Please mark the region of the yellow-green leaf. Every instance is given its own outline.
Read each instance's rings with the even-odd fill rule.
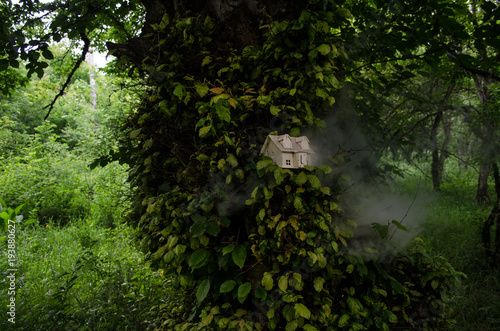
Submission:
[[[273,288],[274,282],[271,273],[267,272],[265,272],[262,279],[261,283],[267,291],[269,291]]]
[[[306,319],[310,319],[311,315],[311,313],[309,309],[304,305],[300,303],[296,303],[294,306],[295,310],[299,315],[300,316]]]

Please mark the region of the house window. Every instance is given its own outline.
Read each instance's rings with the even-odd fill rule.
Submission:
[[[290,166],[291,166],[291,160],[287,159],[285,161],[285,165]]]

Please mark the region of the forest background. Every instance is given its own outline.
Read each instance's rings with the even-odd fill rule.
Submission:
[[[1,70],[0,194],[5,231],[2,244],[8,247],[8,219],[17,221],[16,329],[35,330],[58,329],[110,329],[231,328],[320,329],[326,323],[336,329],[436,329],[491,330],[500,328],[500,281],[498,271],[500,256],[498,167],[498,63],[500,11],[494,1],[430,1],[418,4],[403,2],[314,1],[299,10],[282,5],[291,13],[264,27],[277,36],[314,26],[316,35],[305,48],[285,40],[273,40],[271,55],[291,72],[304,65],[310,72],[304,75],[315,98],[303,103],[334,110],[324,117],[304,111],[290,102],[300,88],[276,87],[265,83],[265,71],[277,76],[283,72],[266,64],[242,77],[251,56],[267,64],[268,57],[248,48],[240,56],[237,37],[227,59],[204,48],[201,67],[212,65],[204,79],[194,75],[189,65],[179,66],[175,50],[167,55],[176,75],[132,55],[141,25],[158,33],[172,29],[169,39],[182,38],[184,47],[199,50],[191,44],[210,43],[206,34],[221,32],[205,16],[224,22],[232,10],[250,7],[250,2],[236,2],[221,12],[188,12],[161,17],[154,24],[146,18],[153,2],[116,3],[116,17],[126,17],[127,27],[110,24],[106,33],[100,33],[89,16],[103,14],[83,1],[58,11],[39,2],[21,1],[19,5],[2,4],[2,16],[12,22],[27,13],[53,13],[50,40],[40,38],[42,27],[35,25],[22,36],[34,40],[19,48],[19,25],[3,23]],[[194,99],[212,109],[207,117],[196,118],[190,134],[227,148],[220,161],[202,145],[194,158],[218,170],[208,180],[192,183],[197,191],[181,209],[189,211],[185,237],[173,236],[176,230],[169,229],[167,244],[152,235],[168,229],[168,217],[161,229],[147,230],[143,223],[156,224],[155,208],[159,198],[168,207],[174,181],[148,183],[158,148],[149,153],[142,130],[153,130],[145,116],[144,104],[182,128],[181,120]],[[250,209],[256,222],[273,221],[273,193],[282,180],[284,198],[306,223],[310,201],[302,189],[317,198],[332,194],[330,213],[352,225],[334,234],[339,249],[329,257],[315,243],[321,231],[334,233],[335,226],[304,229],[289,224],[302,260],[308,259],[310,266],[293,272],[274,266],[261,272],[251,266],[260,253],[252,247],[252,228],[245,227],[249,240],[224,241],[222,246],[203,244],[209,238],[226,235],[236,217],[226,210],[262,204],[263,208]],[[328,167],[283,174],[265,159],[229,152],[238,139],[232,132],[237,125],[236,114],[250,113],[244,102],[268,112],[247,120],[271,131],[306,134],[323,157],[319,163]],[[430,269],[404,281],[383,270],[386,245],[398,246],[387,255],[396,261],[406,254],[420,258],[406,264]],[[91,36],[96,48],[104,50],[104,41],[119,59],[101,71],[82,61]],[[328,264],[338,268],[316,277],[309,291],[345,298],[319,305],[299,298],[306,275],[319,273]],[[235,277],[218,284],[205,274],[218,253],[231,261],[215,260],[222,271],[234,270]],[[217,222],[202,201],[204,190],[218,205]],[[232,200],[220,192],[238,180],[244,188]],[[234,81],[244,78],[252,82],[239,97]],[[2,279],[2,307],[7,305],[9,279]],[[58,15],[66,15],[65,23],[85,16],[85,24],[64,26]],[[168,171],[186,166],[168,157],[164,167]],[[250,140],[238,149],[255,150],[258,140]],[[264,237],[274,238],[267,227],[254,230]],[[407,304],[394,304],[400,293],[409,298]],[[290,263],[276,249],[275,257],[284,265]],[[267,89],[281,91],[275,95],[259,88],[260,78]],[[269,304],[262,323],[258,307]],[[342,293],[328,287],[329,282],[343,286]],[[366,228],[375,229],[381,241],[366,233]],[[8,254],[5,248],[1,269],[7,269]],[[6,313],[1,325],[11,329]],[[171,273],[168,263],[182,270]],[[313,321],[317,310],[324,320]],[[261,184],[268,172],[273,180]],[[114,8],[103,0],[101,9]],[[244,161],[253,167],[237,168]],[[154,200],[137,200],[142,194]]]

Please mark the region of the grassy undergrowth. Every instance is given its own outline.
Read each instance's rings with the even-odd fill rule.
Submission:
[[[477,181],[476,173],[458,172],[454,175],[449,175],[445,180],[439,193],[430,193],[431,184],[417,176],[410,176],[399,181],[399,185],[414,194],[418,190],[420,194],[433,194],[434,200],[430,203],[425,222],[419,235],[426,243],[429,249],[438,255],[444,256],[457,270],[466,274],[468,278],[462,282],[453,299],[453,304],[457,320],[456,330],[500,330],[500,265],[495,269],[488,262],[483,251],[480,232],[483,223],[491,211],[492,205],[482,206],[476,203],[475,196]],[[491,197],[494,201],[494,191],[490,190]]]
[[[50,223],[44,227],[34,226],[18,230],[16,235],[17,255],[16,313],[15,324],[9,323],[5,317],[0,320],[0,330],[147,330],[155,326],[158,320],[156,313],[166,302],[172,303],[173,298],[168,296],[170,285],[160,274],[153,273],[145,262],[143,254],[135,250],[131,242],[131,230],[121,225],[114,229],[106,229],[97,226],[88,221],[78,221],[62,229]],[[6,308],[9,298],[7,277],[0,275],[0,305]],[[1,263],[7,262],[6,250],[2,249]],[[8,266],[2,264],[1,269],[6,270]],[[1,315],[6,316],[6,311]]]

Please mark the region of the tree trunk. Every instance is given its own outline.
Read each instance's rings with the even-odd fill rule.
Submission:
[[[493,167],[493,172],[495,183],[495,189],[498,201],[497,203],[483,225],[482,232],[482,243],[487,257],[491,258],[492,266],[496,267],[500,267],[500,178],[498,166],[495,162],[492,167]],[[495,223],[495,219],[497,224],[496,226],[495,235],[493,242],[492,243],[491,236],[491,229]]]
[[[492,150],[491,146],[492,132],[490,125],[487,123],[483,123],[482,130],[478,134],[477,130],[474,131],[477,136],[481,139],[482,143],[480,163],[480,167],[476,197],[477,202],[481,204],[488,203],[490,202],[488,191],[488,183],[489,171],[491,164],[491,158]],[[491,94],[488,88],[492,81],[491,77],[475,76],[473,78],[481,105],[484,106],[490,98]]]
[[[490,167],[486,165],[481,165],[479,170],[478,183],[476,195],[476,201],[480,204],[486,204],[490,202],[490,199],[488,189],[488,180],[490,169]]]
[[[439,111],[436,116],[432,128],[431,133],[432,155],[431,171],[433,186],[434,191],[440,191],[440,173],[439,169],[440,167],[439,148],[437,138],[437,134],[439,126],[443,116],[443,111]]]

